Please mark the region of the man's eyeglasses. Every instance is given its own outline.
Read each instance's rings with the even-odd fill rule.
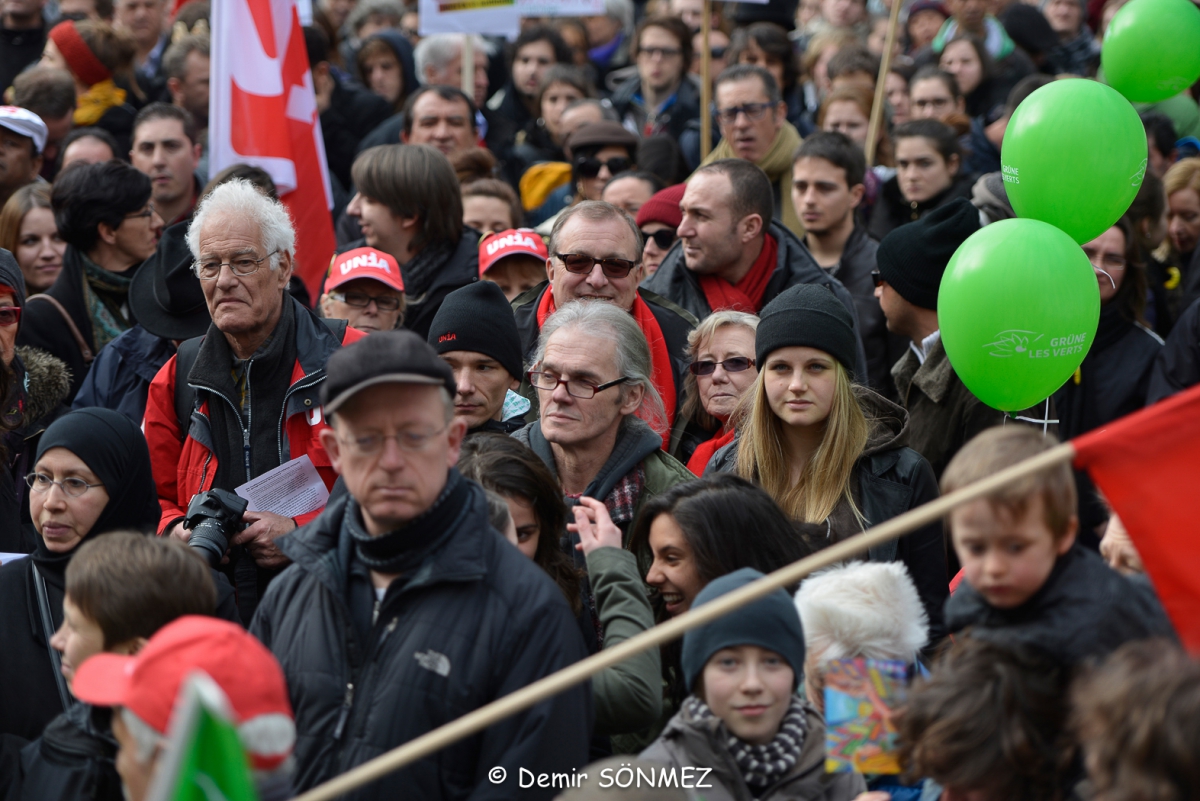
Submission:
[[[753,103],[721,109],[714,108],[714,115],[721,125],[731,125],[735,123],[739,114],[745,114],[748,120],[753,121],[761,120],[767,113],[775,107],[774,103],[768,102],[764,103]]]
[[[436,431],[403,431],[388,435],[376,434],[343,439],[339,436],[339,441],[346,445],[359,455],[372,455],[380,452],[383,448],[386,441],[394,438],[400,450],[411,453],[422,452],[434,438],[446,431],[446,426]]]
[[[676,229],[670,228],[665,228],[652,232],[640,231],[646,241],[654,240],[655,246],[664,251],[669,250],[677,238]]]
[[[554,391],[559,385],[563,385],[570,396],[581,399],[590,399],[597,393],[629,381],[628,375],[599,385],[581,380],[569,380],[563,379],[551,373],[538,371],[532,371],[528,373],[530,384],[537,389],[545,391]]]
[[[710,48],[710,56],[712,60],[719,60],[724,58],[728,47],[715,46]]]
[[[616,258],[596,258],[587,254],[567,253],[569,254],[555,253],[555,257],[561,261],[568,272],[579,275],[589,275],[596,264],[600,265],[606,277],[610,279],[619,279],[627,277],[632,270],[637,266],[638,262],[626,259]]]
[[[67,496],[77,498],[85,494],[91,488],[105,486],[101,483],[90,484],[78,477],[68,477],[59,481],[55,481],[48,475],[36,472],[28,474],[25,478],[26,483],[33,492],[41,494],[49,491],[52,486],[58,485]]]
[[[8,327],[19,323],[21,315],[22,309],[16,306],[4,306],[0,308],[0,327]]]
[[[681,55],[682,51],[680,48],[652,47],[639,47],[638,54],[639,57],[643,55],[653,58],[657,56],[665,59],[675,57]]]
[[[358,308],[367,308],[373,300],[380,311],[395,311],[399,309],[401,301],[400,297],[395,295],[370,295],[360,292],[329,292],[329,297],[334,300]]]
[[[718,366],[722,367],[727,373],[741,372],[755,366],[755,360],[747,357],[733,357],[720,362],[708,361],[697,361],[690,364],[689,369],[691,373],[697,376],[705,376],[712,375]]]
[[[226,262],[212,261],[196,262],[193,266],[194,272],[200,280],[214,280],[218,278],[222,267],[228,265],[235,276],[243,277],[255,273],[260,267],[263,262],[280,251],[276,250],[260,258],[244,255]]]
[[[124,215],[124,219],[151,218],[156,212],[154,205],[152,203],[148,203],[145,208],[141,211]]]
[[[590,157],[581,157],[575,160],[575,170],[578,177],[590,179],[597,177],[602,167],[607,167],[612,176],[628,170],[633,166],[630,159],[622,157],[616,157],[603,161]]]
[[[871,276],[873,283],[873,285],[877,288],[883,285],[885,281],[882,277],[881,272],[878,270],[871,271]]]

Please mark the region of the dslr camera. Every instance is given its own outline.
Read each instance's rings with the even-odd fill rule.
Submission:
[[[229,546],[229,538],[246,527],[242,519],[249,501],[232,492],[221,489],[213,489],[195,495],[190,502],[184,522],[184,527],[191,531],[189,544],[200,551],[212,567],[217,568]]]

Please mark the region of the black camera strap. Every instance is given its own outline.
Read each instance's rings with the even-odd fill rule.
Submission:
[[[45,580],[34,563],[32,568],[35,592],[39,608],[39,614],[42,625],[46,646],[53,670],[56,683],[63,705],[64,711],[69,710],[77,701],[69,690],[62,672],[61,655],[50,643],[55,631]]]

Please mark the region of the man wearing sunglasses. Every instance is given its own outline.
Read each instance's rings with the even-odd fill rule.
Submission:
[[[346,320],[349,326],[367,333],[399,327],[403,318],[405,302],[403,282],[395,258],[384,252],[367,246],[338,254],[330,268],[319,304],[324,318]]]
[[[601,201],[586,201],[567,209],[560,215],[552,229],[546,266],[548,280],[518,297],[513,304],[524,353],[531,358],[545,320],[557,309],[578,300],[607,302],[631,314],[650,344],[655,387],[662,398],[668,424],[673,426],[686,372],[687,335],[697,322],[695,317],[674,304],[638,286],[642,276],[640,234],[634,222],[622,209]],[[670,440],[669,433],[664,439],[664,447]]]
[[[647,137],[665,134],[677,141],[689,123],[700,118],[699,86],[686,78],[692,58],[692,39],[687,27],[677,16],[655,16],[643,20],[636,29],[631,47],[638,73],[618,89],[613,98],[613,105],[625,126]]]

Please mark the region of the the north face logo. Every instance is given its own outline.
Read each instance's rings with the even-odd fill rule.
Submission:
[[[537,244],[532,237],[526,234],[518,233],[512,233],[489,242],[486,246],[487,256],[493,255],[500,250],[506,248],[519,246],[535,250],[538,249]]]
[[[439,344],[445,342],[456,341],[456,333],[448,333],[440,336],[438,340]]]
[[[446,655],[432,650],[427,650],[426,652],[414,652],[414,658],[421,667],[436,673],[441,676],[445,677],[449,675],[451,668],[450,661]]]
[[[386,260],[380,258],[375,252],[356,256],[341,263],[340,268],[341,275],[345,275],[353,270],[362,267],[369,267],[379,269],[386,273],[391,274],[391,270]]]

